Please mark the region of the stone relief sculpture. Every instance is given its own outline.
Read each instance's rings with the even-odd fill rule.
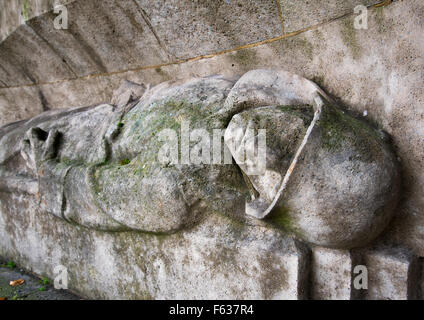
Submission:
[[[218,76],[163,83],[152,88],[127,82],[120,88],[111,104],[68,110],[49,111],[29,120],[11,124],[0,129],[0,187],[2,191],[36,194],[38,214],[52,214],[74,224],[105,231],[140,231],[159,235],[173,233],[200,223],[205,215],[222,214],[246,224],[265,224],[282,229],[309,243],[334,248],[346,249],[367,245],[382,232],[390,220],[397,201],[400,179],[396,159],[384,133],[342,111],[323,91],[310,81],[284,71],[252,70],[236,80]],[[157,133],[165,129],[180,130],[182,121],[189,121],[191,129],[204,128],[212,134],[212,129],[223,129],[223,140],[235,159],[232,164],[163,164],[156,159],[162,145]],[[248,129],[266,129],[266,170],[261,174],[250,174],[248,166],[239,159],[236,152],[237,144],[246,137],[236,132],[246,133]]]

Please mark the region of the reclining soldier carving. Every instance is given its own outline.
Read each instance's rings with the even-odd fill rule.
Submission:
[[[322,90],[308,80],[284,71],[252,70],[236,80],[218,76],[163,83],[150,89],[130,82],[123,83],[111,104],[63,111],[49,111],[29,120],[0,127],[0,189],[4,191],[33,194],[37,197],[39,214],[49,213],[73,223],[100,230],[117,231],[132,230],[155,233],[176,232],[201,221],[207,214],[224,214],[248,224],[265,224],[281,228],[310,243],[335,248],[349,248],[366,245],[381,233],[389,222],[396,204],[399,187],[399,174],[396,159],[383,133],[340,110]],[[248,168],[233,154],[235,161],[231,164],[181,164],[165,165],[156,160],[161,145],[156,136],[163,128],[178,129],[185,119],[194,128],[225,129],[224,141],[230,150],[235,150],[237,130],[266,129],[266,171],[260,175],[249,174]]]

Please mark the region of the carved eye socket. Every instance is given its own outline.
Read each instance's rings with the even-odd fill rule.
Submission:
[[[33,128],[32,131],[37,139],[41,141],[46,141],[48,137],[48,132],[47,132],[40,128]]]

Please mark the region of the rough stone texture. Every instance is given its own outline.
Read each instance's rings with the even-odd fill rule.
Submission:
[[[307,143],[278,206],[278,210],[290,217],[290,223],[303,239],[312,243],[335,248],[348,248],[366,245],[386,228],[398,203],[399,184],[400,180],[397,161],[384,136],[376,130],[366,126],[363,122],[335,109],[329,104],[324,104],[322,114]]]
[[[387,179],[391,180],[392,190],[396,190],[396,164],[378,133],[366,123],[342,114],[312,82],[284,71],[254,70],[236,80],[218,76],[166,82],[147,90],[141,85],[125,81],[115,93],[116,107],[108,104],[64,111],[49,111],[29,120],[0,127],[0,155],[0,203],[4,222],[2,256],[13,258],[18,251],[25,266],[45,264],[53,269],[57,261],[41,262],[40,255],[54,256],[44,250],[44,237],[53,226],[57,232],[50,240],[53,247],[60,237],[82,240],[78,232],[82,226],[91,230],[93,237],[79,248],[89,255],[95,255],[95,264],[112,272],[110,264],[114,261],[116,268],[124,267],[130,245],[115,257],[109,253],[96,253],[117,243],[115,238],[131,242],[133,236],[149,239],[137,256],[168,256],[158,264],[169,271],[152,272],[150,265],[155,263],[154,259],[136,260],[137,266],[148,271],[145,279],[131,273],[144,289],[105,292],[108,287],[99,287],[100,294],[112,298],[149,295],[155,298],[195,297],[216,298],[225,293],[225,298],[240,298],[242,290],[252,290],[245,298],[305,298],[308,292],[307,248],[289,236],[290,232],[309,242],[342,248],[364,245],[379,235],[391,216],[394,195],[387,191]],[[253,175],[243,166],[210,159],[210,141],[199,149],[199,140],[192,135],[197,130],[202,130],[202,139],[220,129],[227,143],[233,120],[240,117],[267,130],[268,168],[262,176]],[[350,181],[357,174],[351,170],[338,170],[338,180],[328,179],[316,193],[305,192],[300,200],[290,188],[299,189],[304,185],[318,185],[313,179],[322,173],[309,171],[313,163],[335,162],[354,166],[358,151],[367,170],[360,171],[362,189],[367,195],[359,194],[342,180]],[[228,276],[233,281],[211,283],[206,294],[196,283],[197,273],[190,268],[191,258],[196,266],[209,264],[209,258],[195,252],[201,249],[236,271],[251,279]],[[252,190],[269,200],[274,196],[277,210],[264,220],[250,218],[244,206]],[[175,148],[177,158],[161,161],[159,157],[165,144],[163,134],[171,129],[180,131],[167,148]],[[302,139],[306,142],[306,153],[296,167],[288,166]],[[282,176],[294,170],[295,177],[283,192],[282,202],[275,191],[284,185]],[[64,229],[34,220],[41,216],[67,221]],[[224,276],[230,271],[213,266],[208,271],[212,280]],[[56,249],[69,265],[76,256],[59,245]],[[122,273],[116,269],[104,286],[111,286],[114,281],[121,281]],[[186,292],[172,286],[185,280],[192,285]],[[84,288],[85,283],[77,282],[74,288],[83,294],[95,297]],[[85,269],[72,268],[76,278],[86,279]],[[307,206],[321,198],[327,199],[327,207]],[[188,139],[189,160],[184,158],[184,139]],[[306,126],[318,132],[309,141]],[[30,226],[14,224],[20,219],[31,220]],[[293,202],[302,208],[298,210],[282,210],[283,206],[294,208]],[[208,159],[197,162],[195,156],[208,154]],[[315,110],[307,103],[319,99]],[[384,207],[375,216],[373,206]],[[110,238],[97,243],[104,234],[109,234]],[[24,246],[30,243],[36,247],[29,251]],[[265,257],[272,256],[271,260],[258,265]],[[335,188],[337,195],[325,195]],[[330,140],[332,148],[323,152]],[[331,128],[324,127],[325,122],[331,122]],[[368,148],[359,150],[356,143]],[[311,162],[310,154],[319,157]],[[176,271],[181,266],[189,271]],[[318,122],[310,121],[317,116]],[[273,175],[280,179],[269,179]]]
[[[53,24],[56,14],[50,11],[35,17],[19,27],[0,46],[0,55],[2,61],[0,65],[0,85],[15,86],[31,83],[51,82],[60,79],[69,79],[94,74],[112,72],[144,66],[163,64],[176,60],[233,48],[235,46],[254,42],[281,35],[281,23],[275,0],[258,2],[232,1],[228,3],[224,1],[209,2],[205,1],[130,1],[94,0],[92,1],[74,1],[66,5],[69,19],[68,29],[55,29]],[[44,64],[47,59],[50,63]]]
[[[181,233],[167,236],[158,236],[132,232],[118,233],[100,232],[72,225],[54,216],[37,214],[27,198],[10,195],[9,200],[2,201],[0,231],[1,242],[0,255],[7,258],[13,256],[16,262],[35,273],[54,277],[53,267],[60,264],[67,267],[69,275],[69,288],[89,298],[108,299],[284,299],[295,299],[304,298],[307,279],[308,251],[280,232],[266,228],[244,226],[233,222],[222,216],[209,216],[201,225]],[[20,208],[28,206],[28,210],[17,210],[13,217],[4,215],[5,210],[11,210],[16,204]]]
[[[111,102],[114,105],[119,109],[121,109],[128,105],[132,102],[134,102],[144,94],[146,90],[146,86],[142,84],[142,85],[138,84],[128,81],[124,81],[118,89],[114,91],[113,96]]]
[[[226,130],[225,136],[225,140],[231,151],[236,162],[243,171],[248,177],[259,196],[257,200],[259,207],[266,205],[262,210],[255,210],[254,206],[251,202],[252,210],[251,215],[259,215],[270,206],[277,194],[284,177],[301,142],[313,117],[313,110],[309,105],[304,106],[286,107],[261,107],[250,110],[244,111],[233,116]],[[251,144],[253,147],[259,142],[255,140],[255,132],[266,129],[267,130],[265,136],[267,144],[265,149],[256,154],[254,148],[249,148]],[[246,150],[236,148],[243,143],[246,145]],[[267,157],[261,160],[260,154]],[[284,148],[277,147],[284,144]],[[260,161],[264,164],[262,168]]]
[[[355,263],[351,256],[350,252],[346,250],[337,250],[317,247],[312,249],[311,282],[311,299],[322,300],[351,300],[351,282],[352,268]]]
[[[170,79],[222,74],[229,76],[257,68],[283,68],[315,81],[348,109],[361,114],[367,110],[369,120],[377,123],[390,134],[401,162],[403,179],[402,200],[390,229],[381,240],[391,243],[398,243],[413,249],[416,254],[423,256],[424,199],[422,192],[424,183],[423,150],[422,103],[424,94],[422,85],[424,76],[422,71],[424,46],[423,37],[423,3],[419,0],[395,1],[389,5],[368,10],[368,30],[353,30],[353,19],[355,15],[350,15],[300,34],[293,35],[264,44],[257,43],[251,48],[239,48],[230,52],[220,52],[188,61],[171,60],[163,65],[142,65],[136,70],[122,69],[120,73],[104,74],[67,81],[57,78],[58,82],[12,88],[0,88],[0,124],[33,117],[47,108],[65,108],[110,102],[114,90],[126,79],[134,82],[156,84]],[[31,83],[19,69],[14,68],[6,75],[0,59],[0,87],[7,87],[6,76],[19,83]],[[78,56],[84,56],[83,51],[77,48],[74,59],[79,65]],[[305,8],[305,4],[299,2],[299,13]],[[340,8],[350,1],[338,1]],[[290,21],[290,16],[283,14],[283,20]],[[102,72],[93,66],[90,72]]]
[[[2,68],[9,77],[3,78],[6,83],[20,84],[53,81],[58,77],[63,78],[72,78],[74,75],[73,71],[64,63],[62,59],[55,51],[48,42],[34,32],[34,30],[26,25],[22,25],[2,43],[0,50],[1,62]],[[22,79],[16,79],[15,75],[22,75]],[[25,55],[28,51],[32,52],[31,56]]]
[[[316,111],[318,122],[311,121],[313,108],[309,105],[322,91],[309,81],[283,71],[256,70],[246,74],[236,82],[218,76],[193,79],[186,82],[166,82],[144,92],[143,87],[125,82],[117,92],[118,108],[107,105],[71,111],[46,113],[5,132],[0,141],[0,175],[7,181],[38,181],[39,210],[91,228],[114,231],[131,230],[160,233],[176,232],[196,222],[206,210],[240,218],[246,213],[263,219],[274,208],[269,218],[271,223],[294,232],[301,238],[311,243],[338,248],[350,248],[367,244],[380,234],[390,220],[397,200],[398,180],[397,165],[392,153],[377,131],[365,123],[345,115],[323,97],[322,111]],[[262,173],[252,173],[235,157],[244,175],[231,162],[217,161],[210,148],[214,130],[225,130],[225,141],[231,150],[240,149],[240,142],[229,139],[237,129],[246,130],[246,124],[253,130],[253,135],[259,129],[267,129],[267,157],[263,165],[268,167]],[[165,146],[164,132],[171,129],[181,131],[168,148],[175,148],[176,157],[163,162],[158,158]],[[249,213],[249,203],[243,208],[250,184],[261,195],[252,202],[268,211],[262,215]],[[195,130],[202,130],[202,137],[208,137],[205,147],[194,137]],[[307,143],[296,167],[295,153],[301,152],[300,141]],[[131,96],[137,92],[144,95],[139,101],[131,102]],[[5,184],[5,190],[13,189],[15,184]],[[185,139],[187,139],[187,161],[184,154]],[[309,126],[311,131],[310,141],[305,135]],[[293,178],[287,182],[286,177],[294,171]],[[196,154],[201,154],[202,159],[196,160]],[[273,107],[260,107],[270,103]],[[222,153],[222,144],[217,152]]]
[[[245,207],[247,213],[260,218],[274,210],[270,216],[276,220],[284,220],[284,224],[308,242],[325,246],[339,248],[348,248],[366,245],[387,226],[391,219],[393,210],[397,204],[400,180],[396,158],[385,138],[384,134],[341,111],[323,96],[322,111],[316,116],[317,123],[312,122],[314,97],[318,97],[319,90],[310,83],[284,72],[256,70],[247,73],[241,77],[229,94],[225,104],[236,110],[248,108],[232,118],[225,135],[225,142],[237,145],[244,140],[249,139],[248,129],[267,129],[266,168],[263,173],[249,173],[248,161],[239,166],[248,176],[260,196]],[[307,139],[299,158],[295,161],[295,155],[303,139]],[[239,164],[239,155],[232,151],[235,161]],[[298,106],[303,104],[309,105],[304,112]],[[273,105],[274,107],[251,108],[262,105]],[[309,126],[311,130],[309,137],[304,137]],[[253,155],[251,160],[253,164],[257,156]],[[283,185],[288,178],[287,186]],[[233,145],[230,150],[236,149]]]
[[[274,0],[254,1],[233,0],[227,1],[214,1],[200,0],[196,1],[186,0],[162,0],[153,2],[148,0],[136,0],[146,13],[150,20],[153,28],[158,36],[169,49],[172,55],[177,58],[188,58],[208,54],[246,44],[263,40],[281,35],[281,24],[278,9]]]
[[[397,247],[383,247],[381,248],[373,248],[364,253],[364,261],[368,271],[369,283],[369,287],[365,294],[365,299],[378,300],[395,300],[418,299],[419,290],[419,282],[421,275],[421,270],[418,259],[408,249]]]
[[[291,32],[301,30],[317,24],[329,21],[333,19],[341,17],[349,13],[353,13],[356,6],[361,5],[368,6],[382,2],[377,0],[347,0],[343,1],[335,0],[316,0],[312,1],[302,0],[276,0],[279,1],[284,19],[284,28],[285,32]]]
[[[19,25],[24,23],[28,20],[41,14],[45,12],[50,11],[57,5],[65,5],[76,0],[17,0],[15,1],[2,1],[0,5],[0,42],[4,39],[16,29]]]
[[[67,5],[69,18],[68,29],[55,29],[53,22],[56,15],[51,12],[46,13],[29,21],[20,27],[3,42],[0,47],[1,64],[6,76],[1,80],[9,86],[21,85],[27,83],[47,82],[59,79],[70,79],[96,73],[111,72],[143,65],[161,64],[168,61],[168,55],[150,29],[140,8],[133,1],[102,1],[101,5],[95,1],[77,1]],[[42,63],[49,59],[49,64]],[[125,23],[128,18],[131,23]]]
[[[156,139],[162,129],[175,128],[184,120],[191,122],[193,128],[219,129],[224,123],[217,115],[234,83],[219,76],[180,82],[165,83],[149,90],[140,101],[133,102],[129,97],[137,92],[134,85],[125,84],[115,95],[133,106],[129,109],[119,103],[117,108],[107,105],[64,111],[50,111],[23,123],[12,124],[2,128],[1,173],[4,182],[1,186],[1,256],[10,257],[35,272],[51,275],[52,269],[59,264],[65,265],[74,276],[71,288],[91,298],[234,298],[297,299],[306,297],[307,265],[308,252],[306,248],[271,224],[262,224],[244,218],[240,209],[247,192],[240,174],[234,165],[172,165],[159,163],[156,157],[161,146]],[[77,262],[81,255],[88,264],[87,269]],[[125,272],[129,265],[139,269]],[[38,220],[41,215],[47,219]]]

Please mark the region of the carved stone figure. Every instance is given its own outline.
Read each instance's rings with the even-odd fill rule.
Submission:
[[[98,230],[113,231],[135,230],[159,235],[173,233],[200,223],[206,215],[224,215],[249,225],[266,224],[289,232],[310,243],[335,248],[350,248],[366,245],[380,234],[390,220],[397,201],[399,178],[397,162],[384,133],[338,109],[333,101],[312,82],[284,71],[255,70],[247,73],[237,80],[214,76],[183,81],[166,82],[151,88],[126,82],[115,95],[113,104],[78,109],[49,111],[29,120],[11,124],[0,129],[0,189],[6,192],[37,194],[39,214],[52,214],[69,222]],[[172,129],[182,135],[181,126],[184,121],[190,124],[190,129],[205,129],[212,137],[214,128],[224,130],[225,144],[235,157],[232,164],[163,163],[157,160],[163,144],[158,135],[162,130]],[[242,162],[235,151],[241,140],[256,139],[245,135],[250,130],[266,129],[266,170],[260,174],[250,174],[248,162]],[[198,142],[191,140],[190,148]]]

